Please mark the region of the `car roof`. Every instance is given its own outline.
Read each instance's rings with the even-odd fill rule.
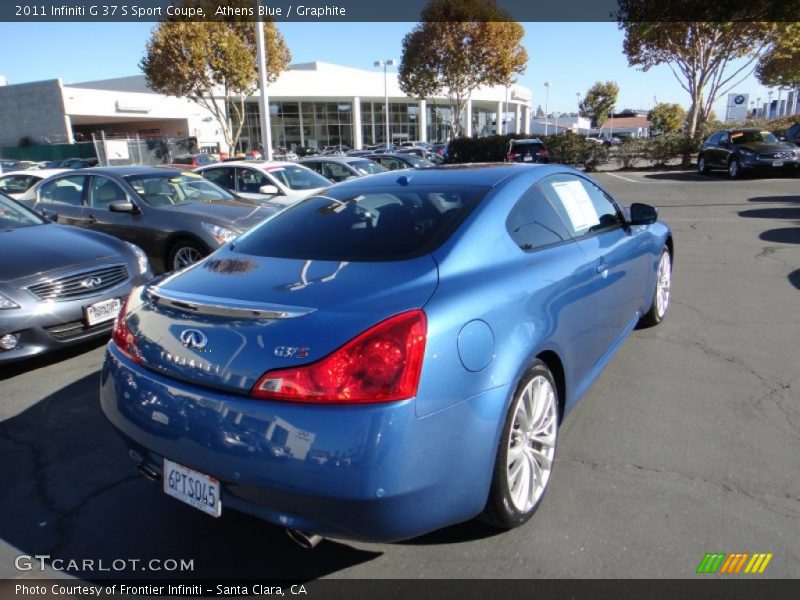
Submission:
[[[94,167],[74,170],[76,173],[83,174],[107,175],[120,177],[153,175],[156,176],[164,176],[165,173],[173,172],[174,173],[181,173],[183,170],[166,168],[158,166],[109,166],[107,167]]]
[[[71,169],[64,169],[55,168],[51,169],[33,169],[4,172],[0,175],[0,177],[5,177],[11,175],[34,175],[42,178],[46,178],[61,173],[69,171]]]
[[[368,178],[369,185],[380,186],[392,185],[400,182],[401,178],[410,185],[451,185],[468,186],[473,185],[494,187],[510,177],[515,177],[533,169],[552,172],[547,165],[534,165],[519,163],[474,163],[472,164],[440,165],[436,166],[390,171],[373,175]],[[363,185],[367,178],[361,178],[337,184],[337,187],[353,184]]]
[[[321,155],[316,156],[303,157],[296,162],[301,164],[305,162],[325,161],[341,163],[350,163],[364,160],[367,156],[343,156]]]
[[[208,168],[218,166],[224,166],[228,167],[233,166],[244,166],[255,167],[263,169],[296,165],[298,163],[291,161],[274,161],[252,160],[238,160],[234,161],[227,161],[223,163],[216,163],[205,165],[195,170],[199,172]]]
[[[543,143],[541,139],[537,138],[528,138],[524,139],[514,139],[510,140],[512,144],[518,144],[537,143],[541,144]]]

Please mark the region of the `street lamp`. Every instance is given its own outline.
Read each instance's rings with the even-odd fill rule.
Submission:
[[[774,92],[773,90],[769,90],[767,93],[768,97],[767,113],[765,116],[766,120],[772,118],[772,108],[771,103]]]
[[[394,59],[386,59],[382,60],[378,60],[374,61],[374,67],[383,68],[384,76],[385,102],[385,121],[386,129],[385,133],[386,137],[386,148],[389,149],[391,136],[390,131],[389,105],[388,98],[388,88],[387,67],[396,65],[397,61]]]
[[[548,110],[549,94],[549,90],[552,83],[548,81],[543,83],[546,89],[545,110],[545,136],[549,135],[548,134],[548,125],[549,115]]]

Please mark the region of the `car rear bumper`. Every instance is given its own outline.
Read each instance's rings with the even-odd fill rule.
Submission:
[[[508,393],[507,385],[490,390],[422,419],[415,415],[414,400],[370,405],[326,406],[261,401],[215,391],[170,379],[128,361],[111,342],[102,373],[100,394],[103,412],[127,440],[133,458],[160,475],[165,458],[219,479],[223,510],[230,508],[251,514],[276,524],[325,536],[377,541],[397,541],[469,519],[481,512],[488,495],[500,427]]]

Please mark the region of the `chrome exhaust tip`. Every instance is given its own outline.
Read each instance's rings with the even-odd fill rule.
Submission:
[[[323,536],[313,534],[309,534],[298,530],[287,528],[286,531],[290,539],[291,539],[303,549],[310,550],[316,547],[324,538]]]
[[[138,469],[143,476],[152,481],[157,481],[161,478],[160,474],[151,468],[143,464],[138,465]]]

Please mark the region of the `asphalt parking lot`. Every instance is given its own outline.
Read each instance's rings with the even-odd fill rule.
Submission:
[[[141,478],[98,406],[97,392],[103,341],[33,362],[0,369],[0,578],[41,576],[37,571],[18,572],[13,557],[37,553],[65,559],[194,559],[193,573],[116,572],[114,576],[207,578],[565,578],[692,577],[706,552],[767,552],[775,554],[763,577],[800,577],[800,233],[800,178],[728,180],[721,174],[618,172],[596,176],[625,205],[638,201],[654,204],[674,232],[676,251],[671,312],[660,327],[635,332],[562,427],[553,481],[541,508],[527,526],[501,535],[474,521],[394,545],[326,541],[310,552],[295,546],[280,528],[228,510],[215,520],[162,494],[159,485]],[[109,575],[85,571],[72,574],[88,578]]]

